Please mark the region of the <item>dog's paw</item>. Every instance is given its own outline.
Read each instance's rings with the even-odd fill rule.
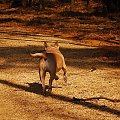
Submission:
[[[55,79],[56,80],[60,79],[59,78],[56,74]]]

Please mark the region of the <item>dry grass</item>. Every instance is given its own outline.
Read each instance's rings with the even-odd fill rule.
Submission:
[[[119,77],[120,69],[120,32],[118,19],[113,15],[114,21],[110,18],[99,15],[88,13],[86,9],[80,9],[76,8],[71,12],[67,10],[66,6],[55,8],[48,8],[44,11],[37,12],[29,8],[25,9],[21,8],[9,9],[2,5],[0,12],[0,102],[0,119],[3,120],[39,120],[43,119],[52,120],[62,120],[66,119],[71,120],[120,120],[120,75]],[[37,58],[35,59],[31,58],[29,54],[33,52],[39,51],[43,49],[43,41],[47,41],[50,43],[57,40],[59,41],[61,50],[65,57],[66,62],[68,70],[68,82],[67,87],[62,80],[62,72],[58,73],[60,79],[53,82],[53,92],[50,96],[44,97],[41,93],[41,85],[39,84],[38,67]],[[46,82],[46,86],[48,83],[49,75],[47,75]],[[96,5],[91,3],[91,6],[95,6]]]
[[[27,8],[19,8],[3,9],[1,10],[0,19],[0,23],[5,26],[15,26],[22,27],[26,28],[26,32],[29,31],[36,33],[42,33],[50,35],[52,34],[52,35],[64,38],[71,39],[75,41],[78,41],[82,43],[87,43],[93,46],[119,46],[120,42],[120,34],[119,14],[115,15],[116,14],[109,15],[105,15],[99,12],[95,12],[95,6],[99,6],[94,3],[90,3],[89,8],[88,10],[83,3],[84,2],[80,2],[74,4],[72,11],[68,11],[70,10],[65,8],[69,6],[70,5],[66,4],[62,6],[58,6],[53,8],[46,8],[46,10],[42,11],[37,11],[33,9]],[[92,10],[91,12],[89,11]]]

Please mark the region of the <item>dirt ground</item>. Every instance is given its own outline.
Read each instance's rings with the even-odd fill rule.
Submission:
[[[49,15],[45,13],[41,14],[25,13],[23,9],[21,14],[18,9],[9,9],[4,7],[6,6],[1,5],[0,14],[0,120],[45,120],[43,119],[51,120],[66,120],[64,119],[73,120],[120,120],[120,52],[120,45],[119,26],[118,19],[112,21],[100,16],[81,16],[81,19],[75,16],[64,17],[57,14],[57,18],[55,13]],[[41,93],[41,85],[39,80],[38,69],[38,58],[31,58],[30,53],[34,52],[38,52],[43,50],[43,41],[47,41],[51,44],[56,41],[59,41],[60,50],[64,54],[68,72],[68,81],[67,86],[64,82],[62,78],[62,71],[58,72],[59,80],[53,82],[53,90],[51,95],[45,97]],[[45,24],[38,25],[41,23],[36,24],[33,20],[33,16],[36,18],[45,16],[45,18],[51,17],[51,23],[47,24],[48,20],[44,19]],[[46,78],[46,85],[48,85],[49,74]],[[56,18],[54,25],[52,23],[53,18]],[[78,25],[81,20],[80,27]],[[95,21],[91,21],[92,18]],[[86,22],[83,25],[83,21]],[[28,24],[34,24],[33,26]],[[107,27],[106,22],[108,25]],[[53,26],[54,30],[52,28]]]

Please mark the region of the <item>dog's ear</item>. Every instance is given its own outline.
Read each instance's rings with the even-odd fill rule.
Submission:
[[[47,42],[44,42],[44,46],[45,48],[49,46],[48,45]]]

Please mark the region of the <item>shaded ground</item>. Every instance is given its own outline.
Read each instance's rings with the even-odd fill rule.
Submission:
[[[120,120],[120,68],[119,25],[117,19],[112,21],[106,18],[99,16],[74,16],[64,17],[59,14],[54,12],[50,15],[45,11],[42,13],[36,14],[32,11],[33,13],[22,10],[22,14],[18,9],[2,9],[0,12],[0,102],[0,120],[38,120],[42,119],[53,120],[62,120],[66,119],[71,120]],[[47,41],[50,43],[54,42],[58,39],[60,46],[61,50],[65,57],[66,62],[68,69],[68,83],[69,84],[65,85],[62,79],[62,72],[58,73],[60,78],[58,81],[54,81],[53,86],[53,92],[51,96],[44,97],[41,93],[41,86],[39,82],[38,69],[38,59],[30,57],[29,53],[43,50],[43,41]],[[47,75],[46,86],[48,83],[49,74]],[[44,19],[39,19],[39,17],[43,17],[44,15]],[[79,27],[77,23],[81,23]],[[93,17],[96,22],[93,22]],[[38,23],[33,21],[37,21],[38,19]],[[58,25],[60,27],[58,30]],[[56,19],[56,15],[58,16]],[[116,29],[112,28],[116,27]],[[68,34],[72,32],[72,34]]]

